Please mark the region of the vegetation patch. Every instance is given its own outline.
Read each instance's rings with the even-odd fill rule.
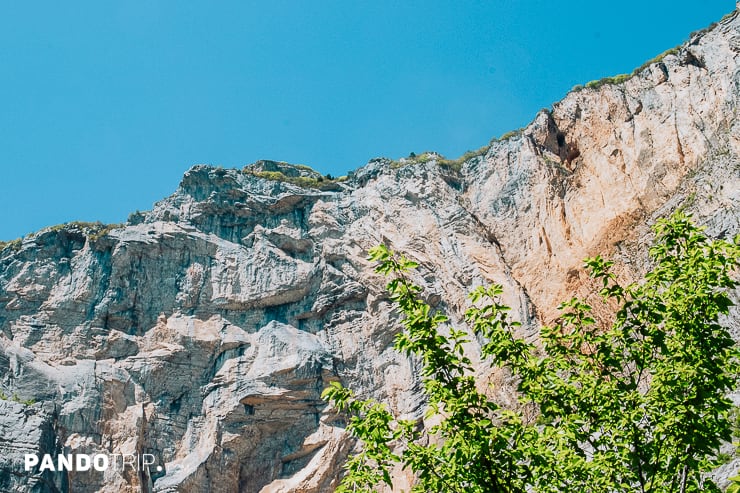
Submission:
[[[360,397],[334,380],[322,394],[345,419],[347,431],[363,443],[348,460],[338,492],[374,491],[381,483],[393,490],[391,471],[400,464],[417,479],[411,491],[443,491],[451,493],[558,493],[562,492],[657,493],[721,492],[707,474],[729,458],[720,453],[720,445],[731,440],[737,417],[729,393],[736,389],[740,367],[738,346],[721,322],[733,304],[728,293],[739,284],[735,278],[740,258],[740,234],[731,241],[710,239],[681,211],[653,226],[657,238],[649,253],[655,267],[639,282],[621,286],[613,272],[613,263],[598,256],[584,260],[591,277],[595,280],[603,308],[617,309],[613,316],[600,322],[587,302],[576,297],[560,304],[561,317],[540,329],[540,345],[520,338],[520,324],[509,317],[510,308],[502,303],[502,285],[480,286],[472,292],[464,323],[453,323],[444,312],[430,307],[421,287],[411,283],[409,272],[419,264],[380,245],[370,250],[369,260],[377,262],[376,272],[390,277],[386,290],[403,318],[393,346],[399,353],[420,363],[419,375],[427,404],[425,418],[434,425],[425,431],[421,420],[395,416],[383,403]],[[486,374],[501,371],[516,384],[516,399],[496,399],[497,392],[484,391],[466,346],[472,341],[480,343],[480,362],[489,365]]]
[[[0,391],[0,400],[7,400],[23,404],[27,406],[29,406],[33,405],[36,401],[33,399],[23,400],[15,393],[11,396],[13,397],[9,397],[2,391]]]
[[[483,156],[490,148],[489,144],[473,151],[467,151],[461,156],[454,160],[446,159],[443,155],[430,151],[426,151],[420,154],[410,153],[409,157],[391,161],[391,168],[398,168],[414,164],[423,164],[429,162],[433,162],[442,167],[458,172],[464,163],[477,157]]]
[[[603,86],[608,84],[610,85],[619,84],[631,78],[633,74],[620,74],[615,76],[602,78],[602,79],[590,81],[584,87],[592,89],[597,89]]]
[[[491,146],[487,145],[473,151],[468,151],[458,158],[454,160],[441,159],[438,163],[439,165],[445,167],[449,168],[455,171],[459,171],[464,163],[478,157],[484,156]]]
[[[584,85],[578,84],[573,87],[570,92],[577,92],[583,90],[584,88],[597,89],[605,85],[609,85],[620,84],[637,75],[653,64],[661,62],[666,57],[670,55],[676,55],[680,52],[681,46],[680,45],[667,50],[636,68],[629,74],[622,74],[591,81]]]
[[[22,243],[22,238],[18,238],[10,241],[0,241],[0,251],[4,251],[7,248],[16,251],[20,250]]]
[[[588,88],[597,89],[606,84],[618,84],[627,80],[631,77],[637,75],[653,64],[661,62],[665,58],[670,55],[677,55],[681,52],[682,45],[678,45],[665,51],[636,68],[629,74],[622,74],[588,82],[585,86],[580,84],[575,85],[570,92],[576,92],[581,90],[585,87]],[[703,29],[693,32],[688,36],[690,40],[715,28],[718,24],[723,22],[737,14],[737,10],[727,13],[718,23],[713,23]]]
[[[48,228],[48,231],[58,231],[74,229],[78,229],[89,239],[94,242],[107,235],[110,231],[124,227],[124,225],[116,223],[106,224],[98,221],[94,222],[74,221],[52,226]]]
[[[677,55],[680,51],[681,46],[680,45],[667,50],[633,70],[632,75],[636,75],[638,74],[647,68],[652,64],[661,62],[664,58],[670,55]]]
[[[523,128],[518,128],[520,129],[513,130],[505,133],[500,137],[496,140],[500,141],[504,141],[514,137],[522,134],[523,130]]]
[[[247,174],[268,180],[289,183],[305,188],[310,188],[324,190],[332,187],[334,184],[343,182],[347,180],[347,176],[342,176],[334,178],[330,175],[313,177],[301,176],[288,176],[279,171],[256,171],[246,168],[242,171]],[[299,165],[298,167],[303,166],[303,169],[311,170],[308,166]]]
[[[432,161],[438,161],[445,158],[441,155],[432,151],[425,151],[417,155],[415,152],[411,152],[407,158],[403,158],[391,161],[391,168],[398,168],[414,164],[423,164]]]

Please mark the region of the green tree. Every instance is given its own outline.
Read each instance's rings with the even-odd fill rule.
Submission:
[[[347,430],[362,441],[361,451],[347,460],[345,476],[338,491],[371,491],[380,483],[392,486],[390,469],[400,463],[418,477],[413,491],[476,492],[634,492],[650,493],[720,491],[704,474],[714,468],[720,444],[731,437],[731,405],[726,395],[736,387],[739,366],[736,345],[719,320],[732,306],[727,292],[737,284],[731,276],[740,259],[740,235],[732,241],[711,240],[680,211],[655,226],[656,242],[650,251],[653,268],[641,282],[620,286],[610,270],[612,263],[598,257],[585,260],[591,275],[602,285],[601,296],[607,306],[618,306],[613,322],[604,327],[596,323],[589,305],[575,297],[560,306],[562,313],[554,325],[540,329],[541,345],[535,346],[515,336],[518,323],[508,320],[509,308],[501,303],[502,286],[479,287],[470,294],[471,306],[466,313],[467,331],[453,327],[445,314],[434,310],[421,299],[421,291],[405,274],[418,265],[380,245],[370,251],[370,259],[378,263],[376,271],[392,278],[386,288],[403,315],[404,330],[396,336],[395,349],[422,362],[421,378],[428,403],[427,417],[435,416],[437,424],[426,431],[414,421],[396,419],[382,403],[358,399],[354,392],[333,381],[323,396],[348,417]],[[482,342],[481,354],[495,371],[508,372],[517,378],[518,406],[506,409],[478,386],[465,346],[473,337]]]

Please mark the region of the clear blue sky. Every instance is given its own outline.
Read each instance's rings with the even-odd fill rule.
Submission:
[[[493,137],[527,124],[541,107],[548,107],[576,84],[629,71],[735,8],[734,1],[623,0],[619,2],[569,1],[329,1],[117,1],[72,1],[1,2],[0,20],[0,239],[11,239],[50,225],[73,220],[123,222],[134,209],[144,210],[174,191],[184,171],[197,162],[236,168],[262,158],[307,164],[322,172],[340,176],[378,156],[398,157],[433,149],[451,158],[486,144]]]

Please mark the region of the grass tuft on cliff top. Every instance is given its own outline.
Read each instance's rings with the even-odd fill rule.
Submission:
[[[435,152],[428,151],[418,154],[412,153],[406,158],[391,161],[391,168],[398,168],[414,164],[422,164],[433,161],[440,166],[456,172],[459,172],[463,164],[471,159],[485,155],[490,148],[490,145],[485,145],[476,150],[466,152],[461,156],[453,160],[447,159],[443,156]]]

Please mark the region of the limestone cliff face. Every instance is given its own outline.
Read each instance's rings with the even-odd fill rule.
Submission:
[[[444,307],[459,321],[467,292],[480,283],[500,282],[525,335],[535,335],[538,324],[553,318],[558,300],[589,291],[580,266],[582,257],[607,252],[623,266],[619,274],[630,279],[644,268],[649,223],[683,205],[717,237],[740,231],[740,73],[740,20],[735,12],[706,33],[697,34],[677,52],[649,65],[625,82],[572,92],[516,136],[493,143],[486,153],[467,160],[459,171],[433,160],[423,163],[373,160],[344,182],[318,189],[260,177],[279,170],[297,182],[318,178],[307,170],[265,162],[247,172],[198,165],[186,173],[177,192],[120,228],[98,231],[77,224],[43,230],[0,252],[0,388],[8,399],[0,400],[0,491],[33,492],[319,492],[332,491],[352,443],[319,398],[328,381],[336,378],[366,394],[386,400],[396,411],[417,417],[424,411],[414,362],[398,356],[391,348],[397,317],[365,256],[368,249],[382,241],[420,262],[414,279],[427,288],[430,303]],[[81,472],[24,472],[25,453],[152,454],[157,461],[149,471],[129,468]],[[738,313],[728,322],[738,331]]]

